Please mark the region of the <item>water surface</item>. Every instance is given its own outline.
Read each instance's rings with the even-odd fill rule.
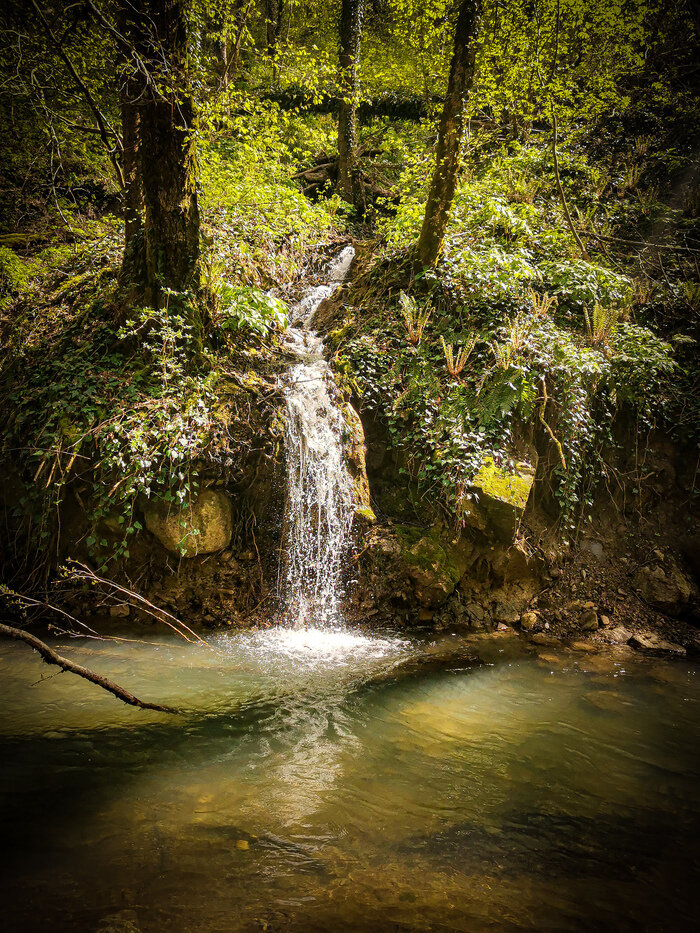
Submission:
[[[0,824],[6,853],[1,886],[5,930],[107,930],[115,915],[126,929],[148,931],[351,930],[674,930],[694,927],[700,878],[698,761],[700,683],[693,662],[644,660],[630,652],[604,656],[547,649],[535,654],[510,637],[472,645],[479,662],[419,665],[426,645],[405,637],[275,630],[215,636],[211,650],[159,635],[155,647],[126,642],[72,642],[62,649],[81,662],[107,674],[143,698],[181,706],[180,717],[131,709],[93,686],[47,667],[22,645],[0,644],[0,672],[3,686]]]

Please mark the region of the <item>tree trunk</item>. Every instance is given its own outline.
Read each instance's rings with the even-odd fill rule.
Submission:
[[[266,5],[266,35],[267,53],[272,63],[272,83],[277,84],[279,77],[279,72],[277,60],[278,44],[281,33],[284,10],[284,0],[267,0]]]
[[[476,43],[481,16],[481,0],[461,0],[455,34],[455,41],[446,96],[439,128],[436,155],[436,164],[430,187],[425,213],[417,250],[417,260],[423,267],[435,265],[441,250],[456,186],[464,126],[464,108],[466,96],[472,87],[475,69]]]
[[[196,190],[197,172],[193,106],[189,88],[188,61],[187,0],[144,0],[135,16],[134,44],[148,71],[148,80],[142,94],[134,103],[138,110],[137,174],[143,197],[143,236],[145,267],[144,298],[153,308],[164,304],[164,290],[185,291],[196,287],[199,252],[199,215]]]
[[[339,81],[341,93],[338,122],[338,148],[339,152],[338,173],[338,188],[343,198],[350,203],[358,204],[359,182],[356,165],[357,138],[356,117],[358,90],[358,67],[364,10],[364,0],[342,0],[340,26],[340,72]]]
[[[124,184],[122,196],[125,244],[124,256],[120,278],[124,282],[143,284],[145,273],[145,260],[143,234],[143,194],[138,161],[139,147],[139,102],[145,90],[143,75],[133,71],[127,57],[123,53],[119,97],[122,127],[122,169]],[[130,44],[134,38],[134,20],[126,6],[121,6],[118,10],[117,24],[121,34]]]

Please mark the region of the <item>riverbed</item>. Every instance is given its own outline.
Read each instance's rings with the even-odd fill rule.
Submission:
[[[609,654],[532,647],[513,635],[464,641],[463,663],[421,665],[427,637],[276,629],[213,636],[210,648],[188,644],[153,629],[150,643],[54,639],[65,654],[111,677],[142,698],[180,707],[177,716],[136,710],[69,674],[55,673],[23,645],[0,644],[2,758],[0,763],[3,929],[10,931],[225,931],[288,930],[688,930],[695,924],[700,874],[700,756],[700,679],[694,661],[644,658],[628,649]]]

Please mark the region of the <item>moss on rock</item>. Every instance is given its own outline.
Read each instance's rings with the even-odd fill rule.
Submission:
[[[151,502],[143,509],[146,526],[168,551],[190,557],[210,553],[224,549],[230,544],[233,530],[232,507],[228,495],[221,490],[204,490],[190,506],[183,509],[169,508],[163,503]]]
[[[466,519],[467,523],[503,540],[512,540],[526,506],[534,480],[534,468],[526,462],[519,462],[510,470],[497,466],[493,458],[487,458],[482,465],[473,482],[475,506],[467,513]]]

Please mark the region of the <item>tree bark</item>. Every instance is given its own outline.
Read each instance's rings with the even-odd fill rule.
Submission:
[[[145,94],[145,78],[142,72],[134,68],[130,58],[130,50],[134,36],[134,18],[128,5],[119,5],[117,12],[118,34],[126,44],[118,46],[121,56],[121,77],[119,89],[119,98],[122,127],[122,170],[124,181],[122,196],[125,246],[120,281],[143,286],[145,278],[145,256],[143,234],[143,192],[138,160],[139,150],[139,104]]]
[[[466,97],[473,84],[475,69],[476,43],[481,17],[482,7],[481,0],[462,0],[459,9],[455,33],[455,40],[446,96],[440,123],[437,144],[435,169],[431,183],[417,251],[417,262],[424,267],[434,266],[441,251],[450,211],[456,187],[464,127],[464,109]]]
[[[119,685],[105,677],[93,671],[63,657],[42,641],[27,631],[0,623],[0,635],[23,641],[39,653],[43,660],[48,664],[54,665],[83,678],[109,692],[126,704],[135,706],[139,708],[171,713],[177,712],[173,707],[142,701]]]
[[[123,4],[130,10],[134,25],[134,45],[149,74],[142,93],[134,103],[137,110],[138,139],[135,163],[143,197],[143,233],[145,268],[144,298],[153,308],[163,305],[165,289],[181,292],[196,287],[199,252],[199,214],[196,189],[198,172],[195,139],[195,116],[189,85],[188,52],[188,0],[145,0],[137,9],[129,3]]]
[[[338,127],[338,148],[339,152],[338,173],[338,189],[343,198],[350,203],[357,204],[359,200],[359,182],[357,170],[357,134],[356,117],[358,94],[358,68],[364,11],[364,0],[342,0],[340,24],[340,72],[339,81],[341,93],[339,108]]]
[[[284,0],[266,0],[266,35],[267,53],[272,63],[272,83],[277,84],[279,77],[279,72],[277,60],[278,44],[281,33],[284,10]]]

